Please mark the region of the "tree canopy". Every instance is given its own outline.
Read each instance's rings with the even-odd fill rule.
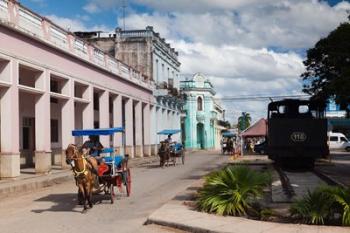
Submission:
[[[242,114],[238,119],[238,124],[237,124],[239,131],[242,131],[249,127],[251,122],[251,118],[250,114],[246,112],[242,112]]]
[[[318,41],[315,46],[307,51],[307,59],[303,62],[306,67],[306,71],[301,76],[304,82],[303,89],[304,92],[312,95],[312,98],[323,101],[324,103],[331,99],[334,99],[336,103],[340,105],[342,109],[346,109],[348,111],[347,107],[350,103],[350,24],[347,22],[340,25],[326,37]]]

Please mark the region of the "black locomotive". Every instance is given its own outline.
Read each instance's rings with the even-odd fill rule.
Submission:
[[[320,102],[307,100],[285,99],[285,100],[268,103],[268,134],[267,141],[268,145],[267,149],[267,153],[270,159],[280,163],[313,166],[315,159],[328,156],[329,152],[327,141],[327,121],[324,117],[324,107]]]

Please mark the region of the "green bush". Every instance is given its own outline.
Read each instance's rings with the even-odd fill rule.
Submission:
[[[344,189],[345,188],[336,187],[331,190],[330,190],[338,206],[339,207],[335,209],[339,209],[341,210],[342,220],[342,225],[346,226],[350,226],[350,188]]]
[[[328,222],[333,222],[337,221],[336,216],[338,215],[342,216],[342,225],[350,225],[350,188],[345,189],[338,187],[326,186],[318,188],[312,192],[308,192],[308,194],[303,198],[297,201],[291,206],[290,210],[291,216],[296,218],[300,220],[305,223],[312,224],[324,224]]]
[[[256,198],[262,195],[264,187],[270,184],[271,180],[270,174],[263,172],[258,172],[249,168],[246,166],[229,166],[221,170],[214,172],[207,176],[203,187],[199,192],[197,203],[199,210],[211,213],[215,213],[221,215],[245,215],[248,208],[249,208]]]
[[[332,215],[331,211],[334,204],[334,200],[331,194],[323,188],[319,188],[312,192],[308,191],[307,195],[303,198],[293,203],[290,209],[291,216],[296,218],[300,220],[305,223],[312,224],[325,224],[325,221],[330,219]]]

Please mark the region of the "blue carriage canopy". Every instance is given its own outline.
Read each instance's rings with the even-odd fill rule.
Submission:
[[[222,134],[223,137],[233,137],[236,135],[232,132],[228,131],[224,132]]]
[[[166,129],[164,130],[163,130],[157,133],[159,135],[169,135],[176,134],[182,131],[178,129]]]
[[[115,133],[119,133],[119,132],[123,133],[124,132],[124,128],[122,127],[115,127],[117,128],[113,128],[95,129],[85,129],[73,130],[72,132],[72,136],[90,136],[107,135],[112,135]]]

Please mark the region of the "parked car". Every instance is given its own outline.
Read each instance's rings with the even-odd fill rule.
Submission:
[[[265,141],[259,144],[256,144],[254,147],[254,149],[255,153],[262,154],[260,155],[265,154],[266,154],[267,144],[267,142]]]
[[[343,150],[350,151],[350,143],[349,141],[344,134],[341,133],[331,132],[329,133],[328,134],[328,139],[329,149],[332,150]]]

